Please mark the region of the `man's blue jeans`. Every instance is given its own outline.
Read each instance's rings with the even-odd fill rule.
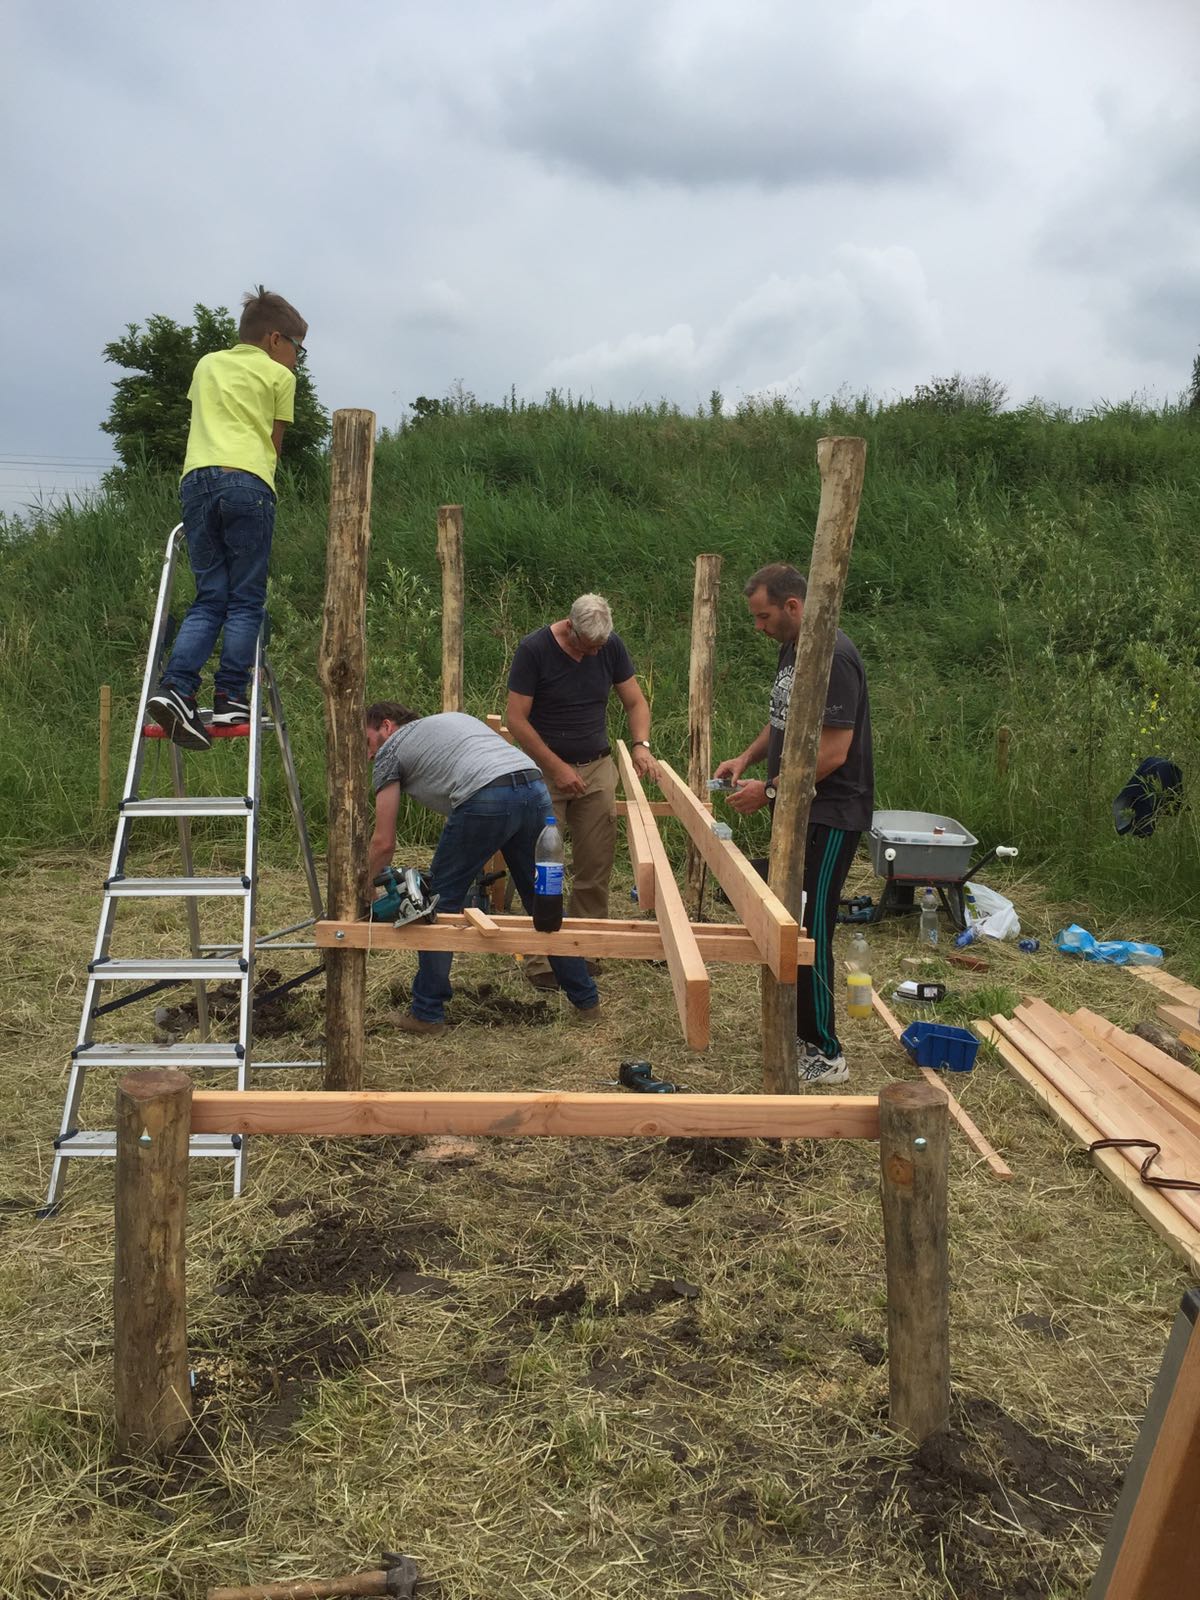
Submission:
[[[206,466],[192,471],[183,479],[180,490],[183,522],[197,594],[179,629],[161,681],[192,697],[197,693],[201,671],[211,654],[219,633],[224,630],[220,663],[214,679],[217,690],[237,699],[245,696],[264,614],[268,567],[275,516],[275,494],[262,479],[248,472]]]
[[[460,912],[469,889],[494,853],[501,852],[523,906],[532,915],[535,845],[552,805],[545,784],[539,779],[514,787],[505,779],[476,791],[452,811],[441,833],[430,870],[434,892],[440,896],[438,910]],[[412,1014],[427,1022],[443,1022],[445,1004],[451,997],[450,974],[453,956],[448,952],[420,951],[412,993]],[[575,1007],[588,1010],[599,1003],[598,991],[582,957],[550,957],[551,966],[564,993]]]

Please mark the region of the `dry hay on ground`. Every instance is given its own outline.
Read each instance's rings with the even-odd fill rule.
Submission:
[[[3,1316],[4,1480],[14,1489],[0,1513],[0,1594],[196,1597],[208,1583],[350,1570],[386,1547],[410,1550],[447,1600],[721,1596],[1007,1600],[1083,1596],[1184,1280],[1182,1267],[1041,1114],[991,1054],[956,1088],[1017,1175],[1001,1186],[952,1134],[953,1431],[915,1454],[887,1432],[884,1297],[875,1147],[852,1143],[482,1140],[427,1153],[419,1140],[256,1141],[247,1198],[231,1203],[223,1165],[194,1167],[190,1211],[190,1321],[199,1417],[192,1449],[164,1474],[114,1463],[111,1453],[111,1168],[76,1169],[61,1216],[36,1222],[96,911],[78,885],[102,874],[99,862],[32,865],[1,890],[10,928],[36,903],[39,940],[9,940],[0,959],[0,1081],[4,1093]],[[693,1059],[680,1041],[665,971],[608,963],[603,1026],[584,1032],[505,961],[463,961],[452,1029],[439,1041],[401,1041],[386,1019],[407,984],[410,957],[371,957],[369,1080],[382,1088],[596,1087],[632,1056],[700,1091],[757,1087],[758,987],[749,968],[714,968],[714,1048]],[[957,1017],[1032,988],[1069,1010],[1084,1002],[1125,1023],[1152,1013],[1156,995],[1123,974],[1069,966],[1046,948],[1034,959],[994,950],[986,977],[947,969]],[[873,1089],[909,1069],[875,1021],[846,1026],[855,1089]],[[302,990],[271,1053],[305,1054],[320,1035],[320,995]],[[870,936],[885,994],[916,947],[913,927],[893,922]],[[283,925],[302,893],[264,873],[264,917]],[[1026,892],[1020,906],[1043,940],[1068,917]],[[89,1096],[93,1126],[112,1113],[110,1079]],[[149,931],[165,943],[178,931],[157,907]]]

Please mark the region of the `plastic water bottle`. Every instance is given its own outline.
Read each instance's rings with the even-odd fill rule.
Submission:
[[[563,915],[564,845],[555,817],[549,815],[538,839],[535,849],[535,877],[532,919],[535,930],[544,933],[555,933],[562,927]]]
[[[860,926],[855,928],[851,939],[848,963],[849,971],[870,972],[870,954],[868,942]]]
[[[934,947],[938,946],[939,938],[937,898],[932,887],[926,887],[922,896],[920,916],[920,944]]]
[[[856,927],[852,937],[849,954],[846,998],[848,1015],[852,1018],[861,1019],[870,1017],[872,1010],[872,978],[870,972],[870,955],[868,943],[862,929]]]

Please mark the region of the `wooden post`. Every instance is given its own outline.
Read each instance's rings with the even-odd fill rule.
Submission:
[[[437,552],[442,571],[442,711],[460,711],[464,710],[464,643],[463,634],[465,607],[463,536],[463,508],[459,505],[444,505],[439,508],[437,519]]]
[[[1011,735],[1011,730],[1006,726],[1002,726],[997,729],[996,740],[996,771],[999,778],[1005,778],[1008,772]]]
[[[949,1418],[948,1117],[945,1093],[926,1083],[895,1082],[884,1087],[879,1094],[881,1179],[887,1298],[890,1421],[893,1428],[920,1444],[931,1434],[947,1427]]]
[[[364,722],[365,704],[365,620],[375,415],[367,410],[341,410],[334,413],[331,459],[331,492],[323,627],[318,671],[325,698],[328,810],[328,915],[349,921],[363,916],[368,904],[367,853],[369,840]],[[361,1089],[365,1033],[366,951],[337,950],[326,953],[325,1089]]]
[[[690,788],[702,801],[707,799],[707,784],[712,764],[712,740],[711,735],[713,680],[720,574],[723,559],[719,555],[704,554],[696,556],[695,569],[689,677],[689,749],[688,782]],[[702,911],[700,899],[706,864],[694,845],[689,841],[686,865],[686,877],[689,893],[695,903],[697,920],[701,919]]]
[[[110,768],[111,718],[111,686],[103,683],[100,687],[99,710],[99,805],[102,812],[107,811],[109,796]]]
[[[164,1455],[176,1447],[190,1430],[192,1414],[186,1334],[185,1239],[192,1082],[176,1069],[155,1069],[127,1074],[118,1086],[116,1112],[114,1326],[114,1386],[118,1450],[129,1455]]]
[[[805,604],[799,633],[771,836],[769,886],[793,916],[800,922],[805,850],[823,714],[827,695],[833,650],[865,471],[866,441],[852,436],[819,439],[817,452],[822,488]],[[765,969],[762,975],[763,1087],[767,1093],[797,1093],[795,984],[782,984]]]

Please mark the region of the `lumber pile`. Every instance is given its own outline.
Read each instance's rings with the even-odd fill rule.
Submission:
[[[1128,968],[1137,977],[1156,988],[1164,997],[1164,1002],[1158,1006],[1157,1013],[1160,1022],[1177,1042],[1191,1050],[1200,1050],[1200,990],[1160,968],[1137,966]]]
[[[1092,1149],[1093,1160],[1150,1225],[1200,1273],[1200,1075],[1152,1045],[1083,1007],[1067,1017],[1039,999],[1026,998],[1011,1019],[999,1016],[972,1024],[979,1034],[993,1043],[1004,1061],[1057,1121],[1086,1149],[1103,1140],[1144,1141],[1141,1145]],[[1197,1184],[1197,1189],[1156,1187],[1142,1176],[1142,1169],[1155,1144],[1159,1149],[1145,1175]]]

